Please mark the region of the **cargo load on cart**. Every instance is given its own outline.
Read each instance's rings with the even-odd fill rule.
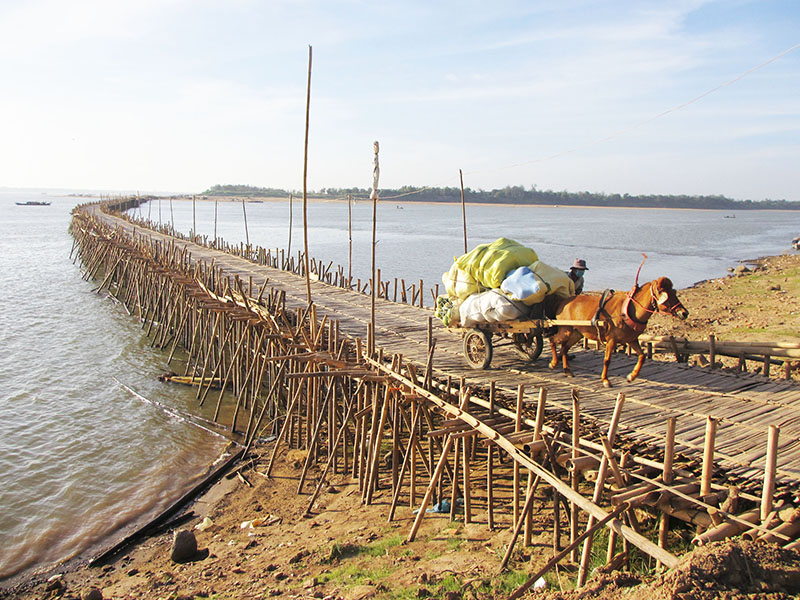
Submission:
[[[500,238],[494,242],[479,245],[469,252],[455,259],[449,270],[442,277],[446,293],[437,298],[435,313],[445,326],[463,329],[465,357],[474,368],[487,368],[492,356],[492,335],[508,338],[518,354],[529,360],[537,359],[542,349],[542,334],[546,327],[556,322],[546,319],[544,308],[550,297],[567,298],[575,295],[574,283],[567,273],[540,260],[536,251],[508,238]]]
[[[574,284],[566,273],[541,261],[534,250],[508,238],[500,238],[494,242],[479,245],[469,252],[455,259],[451,267],[442,277],[446,293],[437,300],[436,316],[447,326],[471,327],[482,323],[486,324],[523,319],[529,316],[531,307],[540,303],[548,296],[555,295],[565,298],[574,295]]]

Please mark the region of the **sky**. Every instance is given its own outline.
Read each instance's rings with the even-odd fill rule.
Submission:
[[[509,186],[599,193],[721,195],[739,199],[800,199],[800,47],[800,19],[799,0],[563,0],[421,1],[309,0],[0,0],[0,187],[64,188],[151,193],[198,193],[215,184],[243,184],[302,191],[309,46],[312,50],[307,189],[371,187],[374,140],[380,143],[380,188],[459,185],[459,169],[467,188],[489,190]]]

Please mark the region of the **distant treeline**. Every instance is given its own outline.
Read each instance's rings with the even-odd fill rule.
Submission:
[[[522,186],[510,186],[492,191],[465,189],[465,201],[472,203],[577,206],[710,209],[725,210],[772,209],[800,210],[800,201],[792,201],[767,199],[758,201],[750,200],[735,200],[721,195],[703,196],[681,195],[639,195],[539,190],[534,187],[526,189]],[[379,189],[380,197],[385,200],[437,202],[461,202],[461,188],[450,187],[440,188],[424,188],[404,186],[398,189]],[[290,192],[285,190],[242,185],[215,185],[202,193],[209,196],[289,197]],[[324,188],[318,192],[308,193],[309,197],[320,199],[346,198],[348,194],[360,199],[369,197],[370,190],[359,188]]]

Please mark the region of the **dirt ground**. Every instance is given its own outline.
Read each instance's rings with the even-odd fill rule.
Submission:
[[[385,485],[370,506],[363,505],[357,482],[338,474],[327,482],[310,515],[306,515],[315,475],[312,471],[301,495],[297,489],[304,456],[300,451],[280,452],[271,479],[265,477],[270,445],[255,448],[256,464],[243,472],[244,478],[224,479],[191,508],[196,516],[179,528],[195,532],[199,553],[195,560],[179,564],[171,561],[172,531],[143,541],[104,567],[82,568],[42,581],[32,581],[17,590],[0,590],[0,598],[33,598],[180,599],[192,598],[227,599],[306,598],[357,600],[369,598],[471,598],[490,599],[506,597],[552,556],[551,508],[547,498],[535,501],[532,545],[524,548],[518,543],[507,573],[500,573],[499,567],[511,537],[511,514],[499,512],[494,532],[487,528],[485,511],[478,511],[476,522],[466,525],[461,514],[452,522],[447,514],[427,514],[415,542],[405,543],[414,515],[410,506],[399,507],[394,522],[387,522],[391,498]],[[570,590],[575,566],[566,560],[547,576],[547,591],[529,592],[529,597],[556,599],[636,600],[738,598],[779,600],[800,594],[800,553],[765,544],[738,540],[710,544],[686,555],[675,569],[655,576],[623,572],[594,575],[582,590]],[[648,333],[681,335],[696,340],[714,332],[718,339],[800,341],[800,254],[763,258],[749,265],[753,272],[709,281],[678,293],[691,315],[685,322],[661,316],[653,318]]]
[[[474,523],[465,526],[461,513],[452,522],[448,514],[427,514],[415,542],[404,543],[415,515],[407,505],[398,509],[396,522],[387,522],[391,494],[381,489],[372,505],[364,506],[356,483],[340,474],[327,483],[310,516],[305,515],[313,488],[307,483],[303,494],[296,494],[303,454],[292,450],[277,461],[270,480],[262,476],[270,457],[267,448],[260,448],[255,468],[244,471],[246,483],[236,478],[224,480],[193,507],[196,517],[180,528],[195,532],[199,553],[195,560],[181,564],[171,561],[173,533],[168,532],[139,544],[106,566],[78,569],[4,596],[29,600],[50,598],[83,599],[92,597],[109,599],[220,600],[281,598],[342,600],[440,598],[449,600],[506,598],[552,556],[551,509],[547,497],[535,501],[532,546],[515,549],[508,573],[501,573],[499,567],[511,537],[511,514],[500,513],[495,531],[488,531],[485,512],[479,510]],[[595,574],[582,590],[571,589],[576,567],[566,559],[546,576],[547,588],[527,595],[548,600],[706,600],[733,598],[781,600],[800,593],[800,552],[758,542],[731,540],[706,545],[683,557],[676,568],[658,575],[644,575],[640,570]]]
[[[357,482],[340,474],[327,483],[310,516],[305,514],[314,487],[311,481],[298,496],[297,489],[304,458],[302,451],[291,451],[277,459],[270,480],[263,476],[269,461],[269,448],[261,448],[254,468],[244,471],[245,482],[237,478],[223,481],[193,507],[196,517],[180,528],[194,531],[200,552],[197,560],[179,564],[171,560],[173,534],[169,532],[139,544],[107,566],[81,569],[13,593],[8,598],[84,598],[94,587],[106,598],[168,599],[187,598],[235,599],[288,598],[342,598],[348,600],[386,598],[462,597],[461,592],[482,586],[488,590],[501,583],[497,571],[511,535],[509,514],[499,511],[496,517],[500,526],[489,532],[485,514],[477,516],[476,522],[465,526],[462,515],[452,522],[447,514],[427,514],[414,543],[404,543],[415,516],[409,506],[398,508],[396,521],[387,522],[391,496],[385,484],[369,507],[362,504]],[[532,547],[517,555],[517,561],[531,557]],[[504,585],[510,592],[516,579]],[[202,530],[195,529],[205,521],[209,526]]]
[[[657,334],[668,334],[702,340],[712,333],[720,340],[755,341],[764,340],[800,343],[800,252],[756,259],[741,264],[748,270],[740,274],[732,273],[726,277],[704,281],[692,287],[679,291],[679,297],[690,313],[689,319],[682,321],[659,315],[654,316],[646,333]]]
[[[756,259],[742,264],[739,268],[748,270],[718,279],[709,280],[678,292],[678,297],[691,314],[686,321],[656,314],[650,321],[646,333],[656,335],[672,335],[693,340],[707,340],[710,333],[720,341],[766,341],[800,343],[800,254],[794,253]],[[719,357],[719,361],[726,367],[734,367],[739,360],[735,358]],[[763,367],[755,361],[748,361],[748,369],[760,373]],[[800,361],[793,361],[793,378],[799,378]],[[771,368],[770,375],[782,377],[781,368]],[[697,362],[698,357],[690,357],[690,362]]]
[[[752,599],[777,600],[795,598],[800,594],[800,555],[797,551],[781,549],[775,545],[738,539],[718,542],[701,547],[683,557],[675,568],[656,577],[645,579],[631,573],[617,572],[596,577],[580,590],[542,594],[540,598],[548,600],[687,600]]]

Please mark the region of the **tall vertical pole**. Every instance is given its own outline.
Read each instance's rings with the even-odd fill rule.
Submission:
[[[159,225],[160,225],[162,221],[161,210],[161,199],[159,196],[158,209],[159,221]]]
[[[308,159],[308,148],[309,126],[310,102],[311,76],[312,68],[312,47],[309,45],[308,64],[307,91],[306,118],[305,129],[304,157],[303,180],[303,217],[304,239],[304,257],[307,297],[309,308],[312,302],[311,293],[308,243],[307,212],[307,181]]]
[[[193,220],[192,232],[192,236],[194,239],[197,235],[196,226],[196,197],[194,194],[192,197]]]
[[[217,233],[217,216],[218,202],[218,198],[215,197],[214,214],[214,247],[216,247]]]
[[[580,397],[577,389],[573,387],[572,394],[573,417],[572,430],[572,460],[577,459],[580,455]],[[573,501],[570,505],[570,544],[574,544],[578,535],[578,506]],[[578,469],[573,469],[571,475],[572,490],[578,491],[580,472]],[[577,562],[579,558],[579,550],[576,544],[570,554],[570,560]]]
[[[373,185],[370,197],[373,203],[372,242],[372,278],[371,283],[371,327],[372,333],[369,354],[372,355],[375,350],[376,324],[375,313],[376,283],[376,215],[378,196],[379,170],[379,144],[376,140],[373,145],[374,155],[373,178]]]
[[[351,285],[352,277],[352,198],[351,194],[348,194],[348,234],[349,246],[348,269],[348,287],[352,286]]]
[[[170,195],[169,202],[170,212],[171,218],[171,222],[172,232],[174,233],[175,229],[174,224],[174,214],[173,209],[172,198]]]
[[[245,204],[245,199],[246,198],[242,197],[242,205],[244,221],[244,225],[246,237],[246,246],[249,247],[249,235],[247,219]]]
[[[293,195],[294,194],[290,193],[289,202],[289,228],[288,235],[287,258],[287,263],[291,255],[292,238],[293,218]]]
[[[468,252],[467,235],[466,219],[465,208],[465,200],[462,169],[459,170],[461,193],[462,220],[463,226],[464,250],[465,255]]]

